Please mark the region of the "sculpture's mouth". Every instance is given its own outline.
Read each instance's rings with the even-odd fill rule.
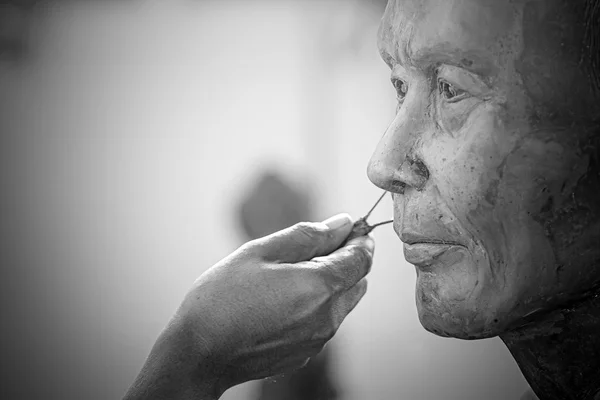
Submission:
[[[456,242],[445,239],[432,238],[432,237],[409,232],[401,232],[400,238],[404,245],[404,254],[406,261],[418,267],[426,267],[431,265],[442,256],[453,251],[465,247]]]
[[[417,243],[413,244],[404,244],[404,254],[406,261],[418,267],[427,267],[433,264],[441,257],[453,250],[457,250],[463,248],[463,246],[452,244],[426,243]]]
[[[402,231],[399,235],[401,241],[407,245],[425,244],[434,245],[457,245],[461,246],[461,244],[453,240],[446,238],[439,238],[428,235],[422,235],[417,233],[406,231]]]

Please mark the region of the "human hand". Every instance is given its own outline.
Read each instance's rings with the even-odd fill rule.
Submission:
[[[218,385],[218,394],[242,382],[290,372],[305,365],[311,357],[317,354],[334,335],[344,319],[354,308],[366,292],[367,283],[364,277],[370,271],[375,243],[369,236],[357,237],[338,249],[352,229],[352,220],[346,213],[320,223],[301,223],[268,236],[247,243],[211,268],[198,278],[184,300],[176,316],[199,348],[199,352]]]

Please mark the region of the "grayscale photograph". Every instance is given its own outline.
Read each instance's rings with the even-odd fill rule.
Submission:
[[[2,294],[2,400],[600,400],[600,0],[0,0],[0,182]]]

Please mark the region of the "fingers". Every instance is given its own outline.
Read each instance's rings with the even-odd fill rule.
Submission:
[[[352,312],[366,293],[368,284],[366,279],[363,278],[354,286],[349,290],[340,296],[332,308],[332,321],[336,330],[337,330],[343,321],[350,312]]]
[[[375,243],[369,235],[356,238],[349,241],[347,245],[326,256],[314,258],[311,262],[322,275],[328,285],[333,288],[333,292],[343,292],[352,288],[368,274],[372,265]]]
[[[257,250],[264,259],[270,261],[276,261],[284,263],[295,263],[309,260],[315,257],[322,256],[329,254],[338,248],[343,242],[351,231],[353,222],[351,217],[347,214],[339,214],[320,223],[310,222],[303,222],[270,235],[255,241]]]

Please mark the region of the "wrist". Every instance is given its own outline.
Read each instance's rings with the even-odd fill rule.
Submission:
[[[227,389],[219,379],[219,371],[210,359],[210,353],[206,351],[205,344],[199,341],[199,336],[185,319],[176,317],[169,324],[159,337],[152,349],[138,377],[125,397],[125,400],[149,399],[216,400],[220,398],[223,393]]]
[[[199,324],[197,316],[191,318],[187,318],[178,314],[166,330],[165,333],[169,340],[173,341],[172,346],[177,349],[176,353],[180,355],[183,364],[188,372],[191,384],[195,387],[204,395],[207,400],[219,399],[222,395],[230,386],[226,382],[224,378],[223,367],[215,357],[213,345],[206,338],[210,336],[208,332],[208,327]]]

